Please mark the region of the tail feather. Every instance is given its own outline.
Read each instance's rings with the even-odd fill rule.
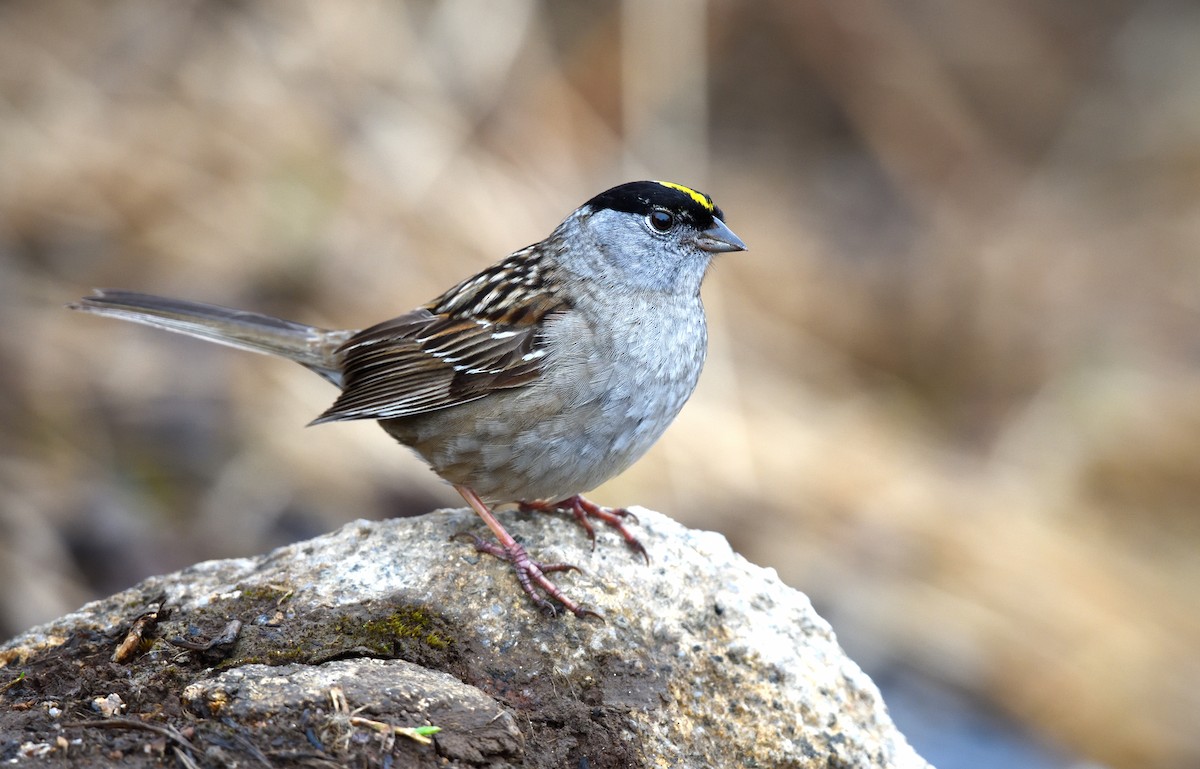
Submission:
[[[176,332],[244,350],[280,356],[298,362],[340,386],[341,376],[335,355],[336,348],[351,335],[353,331],[333,331],[266,315],[219,306],[121,290],[99,289],[89,296],[67,306],[71,309],[139,323]]]

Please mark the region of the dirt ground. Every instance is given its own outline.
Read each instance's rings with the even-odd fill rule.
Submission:
[[[620,737],[627,732],[622,709],[604,705],[601,688],[568,698],[559,697],[546,676],[540,686],[507,687],[504,673],[476,668],[445,621],[423,608],[373,603],[316,616],[288,612],[287,591],[250,591],[236,600],[214,603],[210,609],[187,617],[157,604],[155,596],[145,594],[142,606],[130,605],[129,622],[113,628],[78,632],[60,645],[34,651],[23,659],[12,651],[0,677],[0,760],[54,767],[97,766],[146,767],[157,766],[388,767],[529,766],[629,767],[640,763]],[[354,717],[401,727],[406,714],[350,707],[335,695],[297,711],[266,718],[230,710],[216,713],[187,702],[182,692],[192,682],[247,664],[313,664],[361,657],[405,660],[444,671],[486,691],[516,715],[522,739],[462,744],[462,735],[433,735],[428,745],[405,733],[383,734]],[[114,653],[125,641],[131,658],[124,662],[113,662]],[[144,633],[139,640],[128,636],[140,617]],[[438,723],[452,722],[456,714],[443,712]],[[520,669],[519,651],[514,651],[513,669]],[[593,679],[611,678],[611,670]]]

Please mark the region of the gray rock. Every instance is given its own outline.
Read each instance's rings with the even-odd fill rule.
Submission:
[[[926,767],[893,725],[875,686],[837,645],[832,631],[800,593],[733,553],[723,536],[686,529],[658,513],[639,509],[637,533],[652,555],[649,567],[604,530],[594,552],[579,529],[549,514],[503,513],[510,530],[540,559],[572,561],[586,571],[556,576],[569,595],[604,614],[606,621],[544,616],[523,597],[508,566],[449,536],[481,527],[470,511],[443,511],[413,519],[352,523],[331,534],[253,558],[208,562],[143,583],[13,639],[0,648],[0,697],[23,708],[0,708],[0,759],[41,752],[42,761],[88,759],[96,765],[119,765],[174,751],[201,765],[266,760],[277,766],[391,760],[394,766],[659,767]],[[131,660],[117,664],[109,658],[136,618],[160,602],[163,606]],[[100,726],[86,704],[113,694],[126,710]],[[406,732],[385,732],[386,725],[441,727],[428,746]],[[236,643],[196,649],[211,641],[234,621],[242,623]]]

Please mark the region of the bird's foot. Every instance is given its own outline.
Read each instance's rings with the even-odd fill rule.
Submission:
[[[648,553],[639,540],[623,524],[627,520],[637,523],[637,517],[624,508],[613,508],[603,507],[588,500],[581,495],[576,495],[557,502],[535,501],[529,502],[523,501],[518,504],[522,511],[553,512],[570,512],[579,525],[585,529],[594,549],[596,541],[595,529],[588,518],[594,518],[601,521],[621,534],[627,545],[636,552],[642,555],[649,565]]]
[[[564,563],[543,563],[533,560],[522,545],[514,541],[506,546],[484,540],[468,532],[463,532],[453,536],[465,536],[471,539],[477,552],[486,553],[508,562],[512,567],[523,590],[536,605],[549,614],[556,615],[559,609],[546,597],[551,598],[579,618],[590,616],[603,620],[603,615],[582,607],[569,599],[545,574],[555,572],[580,571],[579,567]]]

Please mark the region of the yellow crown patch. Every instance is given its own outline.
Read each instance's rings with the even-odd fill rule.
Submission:
[[[655,180],[657,184],[685,193],[701,206],[709,212],[713,212],[715,208],[714,204],[708,196],[691,188],[675,183]]]

